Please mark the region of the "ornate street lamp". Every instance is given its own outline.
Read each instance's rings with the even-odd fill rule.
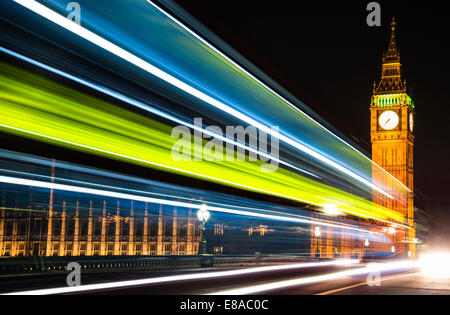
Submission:
[[[198,253],[199,255],[203,255],[207,253],[206,246],[205,230],[205,225],[208,220],[210,217],[210,213],[207,208],[208,207],[205,204],[201,205],[197,213],[198,218],[201,223],[201,239]]]
[[[317,242],[316,253],[316,257],[320,257],[319,243],[319,239],[321,234],[320,226],[316,226],[315,228],[316,244]]]

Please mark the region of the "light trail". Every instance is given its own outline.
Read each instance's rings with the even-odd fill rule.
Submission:
[[[96,284],[57,288],[36,290],[8,293],[3,295],[42,295],[63,294],[83,292],[99,290],[116,289],[135,286],[150,285],[191,280],[208,280],[216,278],[221,278],[262,273],[266,272],[318,267],[331,266],[339,266],[359,263],[359,260],[337,260],[333,261],[308,263],[291,264],[287,265],[269,266],[250,268],[236,270],[213,272],[208,272],[189,274],[170,276],[159,277],[143,279]]]
[[[368,285],[375,285],[379,283],[400,278],[414,276],[418,274],[419,273],[414,272],[414,273],[409,272],[405,272],[398,275],[388,276],[380,278],[382,279],[376,280],[363,282],[348,286],[316,294],[314,295],[331,295],[340,292],[352,289],[358,287]]]
[[[0,46],[0,51],[26,62],[32,64],[48,71],[66,78],[85,86],[121,101],[176,123],[190,128],[233,145],[244,149],[291,168],[316,178],[320,178],[319,176],[279,159],[276,157],[231,139],[205,129],[177,118],[174,116],[166,113],[137,100],[103,86],[88,81],[37,61]]]
[[[138,201],[153,203],[186,208],[198,209],[202,208],[204,202],[196,204],[194,203],[177,201],[143,196],[110,191],[84,187],[48,182],[5,176],[0,176],[0,183],[4,183],[16,185],[37,187],[78,193],[95,195],[114,198]],[[285,216],[279,214],[270,214],[253,212],[222,207],[208,206],[208,210],[218,212],[244,216],[254,217],[272,220],[308,224],[312,224],[348,230],[351,230],[382,235],[381,233],[377,233],[347,225],[334,224],[322,221],[299,218],[293,215]],[[277,213],[274,211],[264,210],[267,212]]]
[[[362,268],[358,268],[354,269],[317,276],[307,277],[300,278],[257,285],[244,287],[236,289],[225,290],[213,293],[208,295],[246,295],[282,289],[286,289],[292,287],[341,279],[341,278],[355,276],[378,272],[389,271],[393,271],[401,269],[412,269],[417,268],[418,264],[412,261],[405,260],[391,263],[372,264]]]
[[[180,187],[161,183],[139,178],[115,173],[97,169],[80,166],[63,162],[49,161],[42,158],[34,157],[29,155],[21,154],[6,150],[0,150],[0,157],[12,160],[35,164],[44,165],[47,167],[52,167],[64,169],[72,171],[127,181],[141,184],[163,186],[171,190],[185,189]],[[63,178],[56,178],[55,176],[54,181],[58,182],[85,185],[109,189],[125,191],[135,194],[156,196],[181,200],[185,200],[193,202],[206,203],[209,205],[216,205],[219,207],[231,207],[237,209],[249,210],[266,212],[272,214],[279,214],[280,212],[269,210],[248,205],[242,206],[234,204],[225,204],[202,198],[198,199],[191,198],[174,195],[151,192],[148,190],[141,190],[110,186],[88,182],[90,183]],[[40,175],[18,171],[14,171],[5,169],[0,169],[0,171],[9,174],[14,174],[9,176],[32,178],[34,177],[45,180],[51,180],[52,178],[46,175]],[[304,215],[288,213],[283,214],[298,218],[309,219],[310,217]],[[393,223],[389,221],[380,221],[388,223],[398,228],[410,228],[409,226]],[[315,218],[316,221],[322,222],[335,223],[329,220]],[[339,222],[340,225],[358,227],[347,223]],[[388,232],[384,233],[372,232],[375,234],[384,235]],[[265,204],[258,207],[265,207]],[[188,192],[193,192],[190,188]]]
[[[272,156],[260,151],[233,141],[228,138],[222,136],[208,131],[192,124],[183,121],[173,116],[156,109],[136,100],[97,84],[95,84],[44,64],[0,46],[0,51],[37,66],[49,71],[67,78],[98,91],[122,101],[172,121],[217,138],[221,140],[261,155],[278,162],[284,165],[314,177],[319,178],[318,176]],[[373,218],[369,215],[362,215],[357,212],[346,210],[345,212],[349,214],[362,216],[366,218]]]
[[[232,204],[224,204],[212,201],[206,201],[202,199],[197,199],[159,193],[151,193],[147,191],[126,188],[94,183],[90,183],[77,180],[73,180],[64,178],[52,177],[44,175],[37,175],[37,174],[0,169],[0,172],[8,173],[22,176],[28,178],[33,177],[50,180],[54,182],[66,182],[72,184],[76,184],[96,187],[104,189],[108,189],[124,191],[130,193],[142,195],[149,194],[165,198],[164,200],[169,200],[166,198],[196,202],[200,204],[207,204],[209,209],[215,208],[217,212],[225,212],[220,210],[221,209],[227,208],[238,211],[242,209],[246,209],[245,213],[249,212],[249,210],[263,212],[269,215],[279,215],[281,212],[259,208],[244,206],[240,206]],[[300,223],[312,223],[321,222],[324,224],[332,224],[329,226],[342,228],[345,227],[359,231],[369,231],[367,230],[361,229],[354,225],[340,222],[337,224],[331,221],[317,218],[312,222],[308,217],[301,215],[289,213],[283,213],[287,218],[302,219],[306,221]],[[371,232],[372,234],[385,235],[384,233],[375,232]]]
[[[220,162],[195,161],[191,156],[191,160],[178,162],[173,159],[171,150],[176,140],[170,136],[171,127],[146,117],[78,92],[18,68],[3,64],[0,99],[2,110],[0,128],[9,133],[20,135],[57,145],[87,152],[110,158],[215,182],[238,188],[280,197],[314,205],[321,207],[325,204],[336,203],[340,210],[359,216],[379,220],[392,219],[402,223],[404,216],[389,209],[375,204],[365,199],[315,181],[290,171],[280,168],[271,173],[260,172],[260,163],[232,161]]]
[[[333,133],[328,129],[292,103],[275,91],[269,86],[260,80],[241,66],[236,62],[214,46],[185,25],[177,19],[150,0],[145,0],[149,3],[156,8],[183,29],[196,38],[204,44],[213,50],[242,71],[250,77],[283,101],[296,111],[300,112],[304,116],[311,121],[316,125],[349,147],[360,155],[365,159],[374,165],[380,170],[393,179],[400,185],[409,192],[411,192],[411,190],[399,180],[393,176],[384,169],[374,162],[369,158],[347,142]]]
[[[231,208],[239,210],[256,211],[277,215],[283,213],[285,216],[310,220],[310,216],[276,211],[266,209],[271,206],[264,203],[255,206],[247,204],[249,200],[237,200],[241,204],[244,202],[247,205],[228,204],[214,201],[209,198],[205,199],[202,197],[198,199],[190,197],[185,197],[178,195],[154,192],[147,188],[133,189],[108,185],[69,179],[67,178],[56,177],[6,169],[0,169],[0,173],[4,173],[10,176],[32,179],[36,178],[40,180],[51,181],[59,183],[86,186],[125,192],[134,194],[161,197],[165,199],[180,200],[201,203],[206,203],[210,206],[216,206],[220,208]],[[41,158],[5,150],[0,150],[0,158],[5,158],[11,160],[41,165],[63,169],[91,175],[98,175],[104,177],[123,180],[131,182],[153,186],[156,185],[160,186],[162,185],[168,189],[175,190],[184,189],[181,191],[186,192],[185,188],[142,179],[137,177],[127,176],[94,168],[90,168],[62,162],[51,161]],[[315,217],[314,222],[323,222],[336,224],[336,222]],[[345,226],[357,228],[359,226],[343,222],[339,222],[339,226]],[[372,234],[385,235],[386,233],[371,232]],[[221,199],[221,194],[217,194],[216,197]],[[403,227],[400,224],[396,227]],[[188,193],[192,193],[191,188]]]
[[[280,133],[273,130],[269,127],[240,112],[176,78],[142,59],[76,23],[59,14],[45,6],[33,0],[13,0],[17,3],[75,34],[98,46],[149,73],[187,93],[261,130],[273,136],[316,159],[332,167],[393,200],[394,197],[369,181],[325,156],[318,153],[312,149]]]

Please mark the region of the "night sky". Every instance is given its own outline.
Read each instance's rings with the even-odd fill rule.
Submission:
[[[329,121],[349,135],[361,139],[370,151],[369,104],[373,83],[379,80],[381,72],[381,57],[388,44],[390,36],[390,21],[394,15],[397,22],[397,45],[401,52],[404,77],[412,88],[416,109],[415,184],[420,207],[430,213],[436,221],[450,225],[450,186],[449,105],[448,96],[450,67],[448,37],[450,23],[442,1],[379,1],[382,11],[382,27],[368,27],[366,23],[366,5],[371,1],[250,1],[236,0],[220,1],[176,0],[178,4],[257,66],[296,95]]]

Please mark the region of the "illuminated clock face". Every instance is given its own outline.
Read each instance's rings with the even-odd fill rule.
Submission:
[[[409,123],[410,131],[413,132],[414,124],[414,118],[412,113],[410,113],[409,116]]]
[[[379,126],[385,130],[391,130],[397,127],[397,126],[399,122],[399,118],[397,114],[393,111],[384,111],[379,117]]]

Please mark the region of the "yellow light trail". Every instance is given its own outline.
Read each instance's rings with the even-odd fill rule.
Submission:
[[[79,92],[38,76],[6,64],[0,64],[1,69],[0,82],[0,102],[1,108],[0,127],[2,131],[101,156],[218,183],[229,186],[320,206],[331,203],[336,204],[340,211],[362,217],[383,220],[392,219],[403,223],[404,217],[398,213],[351,194],[314,181],[300,175],[281,168],[271,173],[260,172],[260,165],[265,162],[237,161],[174,161],[171,154],[172,146],[179,140],[171,137],[172,127]]]

